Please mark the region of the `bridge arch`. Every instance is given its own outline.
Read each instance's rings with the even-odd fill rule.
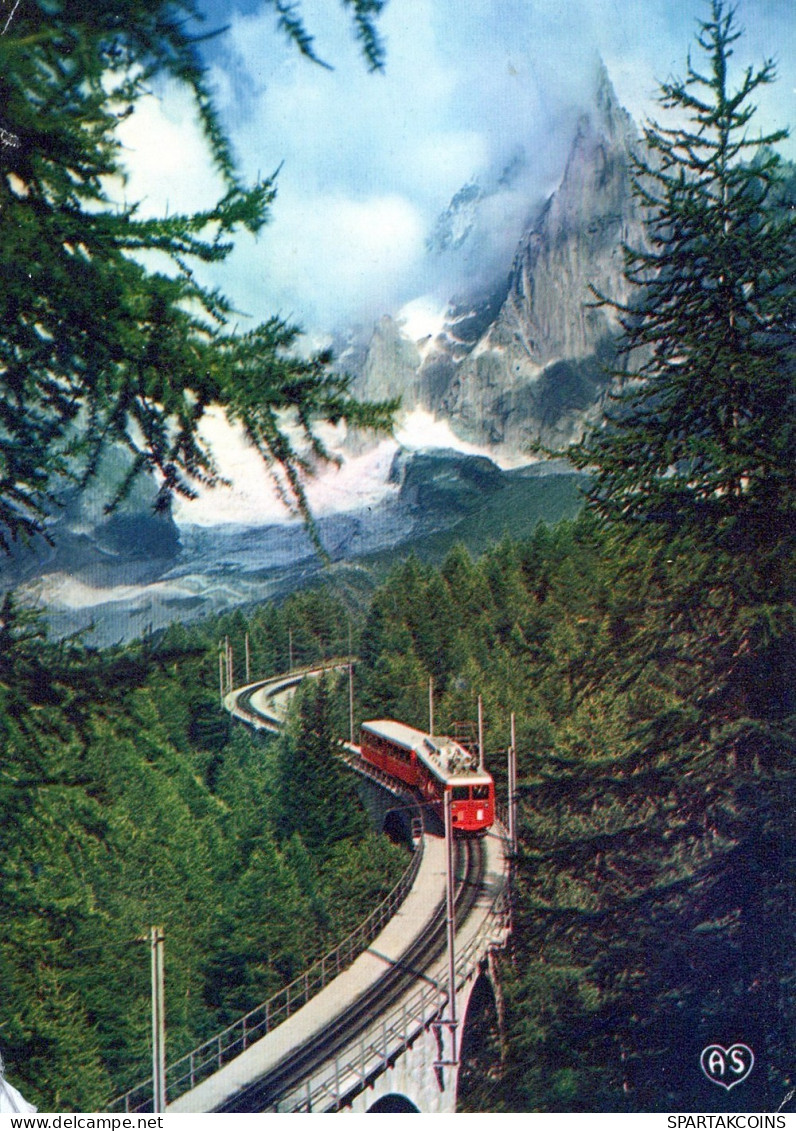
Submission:
[[[420,1109],[412,1101],[402,1094],[398,1093],[389,1093],[378,1100],[369,1108],[367,1113],[420,1113]]]
[[[384,816],[382,826],[380,831],[396,844],[411,844],[412,840],[411,831],[411,822],[407,812],[389,808]]]

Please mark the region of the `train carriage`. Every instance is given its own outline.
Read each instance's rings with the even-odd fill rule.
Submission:
[[[460,744],[448,737],[433,736],[393,720],[372,720],[361,725],[361,753],[364,760],[417,790],[424,800],[435,804],[441,813],[445,791],[450,793],[453,831],[463,833],[485,833],[494,821],[494,783],[490,774],[478,766],[478,759]]]

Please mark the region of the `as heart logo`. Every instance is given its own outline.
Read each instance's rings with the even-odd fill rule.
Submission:
[[[754,1053],[746,1044],[736,1043],[726,1049],[715,1043],[703,1049],[700,1058],[700,1064],[703,1072],[712,1082],[729,1090],[747,1078],[752,1070],[754,1063]]]

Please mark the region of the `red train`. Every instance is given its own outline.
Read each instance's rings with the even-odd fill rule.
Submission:
[[[364,759],[384,772],[414,787],[426,801],[435,802],[441,815],[444,792],[451,792],[451,813],[454,832],[485,833],[494,821],[494,784],[491,775],[478,767],[477,758],[452,738],[433,736],[393,720],[376,720],[361,723],[361,754]]]

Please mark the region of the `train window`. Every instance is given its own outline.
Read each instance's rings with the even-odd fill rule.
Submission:
[[[454,786],[452,789],[452,801],[462,801],[469,800],[469,787],[465,786]]]
[[[472,796],[474,800],[487,800],[489,796],[489,786],[485,784],[481,785],[477,785],[473,786]]]

